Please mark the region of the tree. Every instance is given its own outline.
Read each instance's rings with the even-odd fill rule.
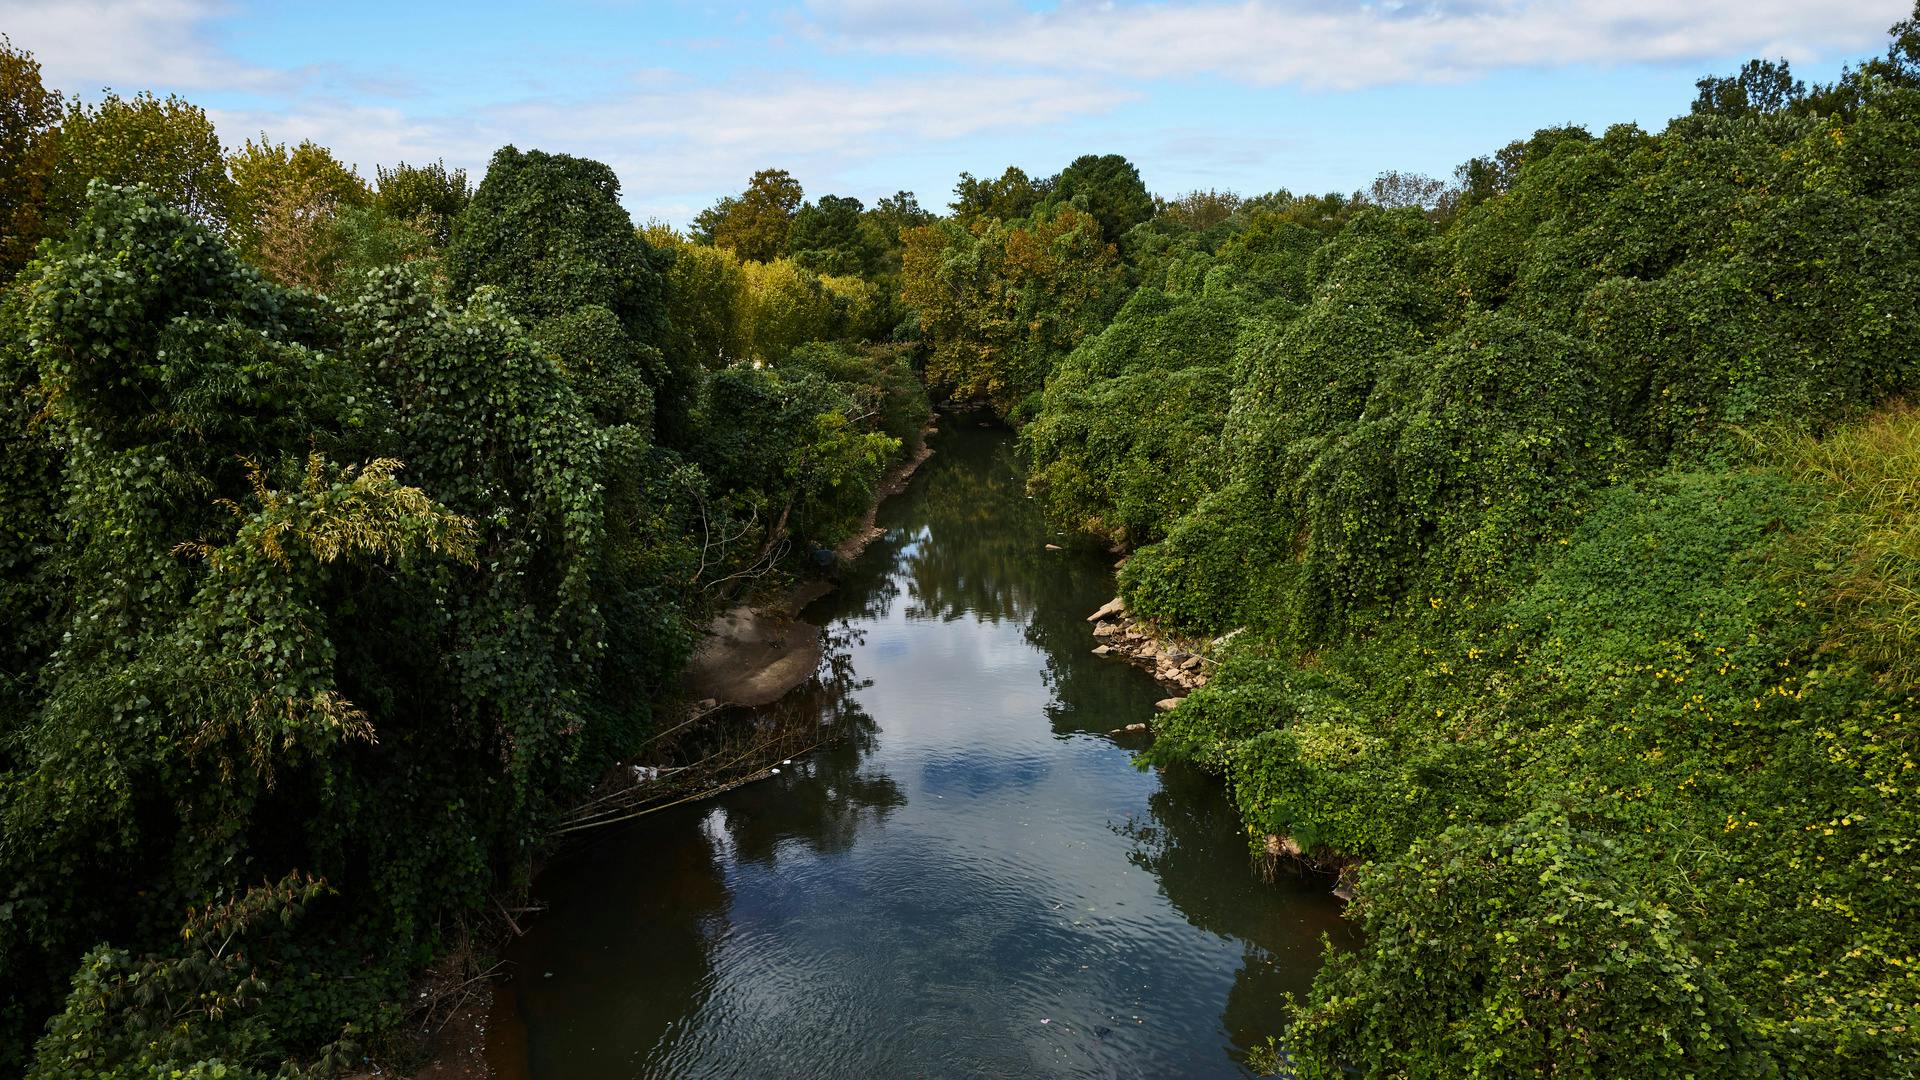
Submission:
[[[693,372],[669,368],[661,351],[669,334],[661,275],[666,256],[656,255],[618,202],[619,182],[612,169],[594,160],[506,147],[497,152],[466,213],[460,233],[448,251],[449,284],[454,296],[465,297],[481,286],[491,286],[507,309],[528,323],[535,337],[563,335],[577,354],[558,358],[564,367],[607,389],[637,378],[649,387],[662,423],[672,429],[682,421],[695,389]],[[614,399],[598,401],[594,411],[605,421],[618,420]],[[603,308],[612,318],[581,322],[580,310],[589,307]]]
[[[963,171],[956,183],[951,208],[956,221],[965,224],[980,218],[1009,220],[1027,217],[1043,202],[1051,191],[1052,180],[1035,182],[1019,167],[1009,166],[998,179],[980,180]]]
[[[42,212],[48,180],[57,154],[57,126],[62,112],[60,95],[43,87],[39,64],[27,50],[17,49],[5,35],[0,33],[0,280],[9,279],[26,262],[42,232]]]
[[[861,229],[863,204],[856,198],[827,195],[801,207],[793,220],[787,244],[789,253],[797,263],[817,273],[848,274],[869,272],[877,261],[878,252],[869,247]]]
[[[1474,158],[1455,168],[1455,179],[1461,191],[1460,203],[1463,210],[1509,190],[1518,179],[1522,167],[1527,161],[1544,156],[1563,141],[1590,141],[1593,136],[1583,127],[1571,124],[1537,130],[1531,138],[1511,142],[1492,155]]]
[[[436,246],[444,246],[451,240],[455,225],[472,199],[473,191],[464,168],[448,169],[442,160],[427,165],[414,167],[403,162],[391,168],[376,165],[375,205],[398,220],[414,223],[424,231]]]
[[[1440,207],[1448,190],[1444,182],[1421,174],[1389,170],[1378,175],[1369,187],[1367,200],[1385,210],[1412,207],[1430,212]]]
[[[1109,242],[1117,242],[1134,226],[1151,218],[1156,206],[1142,181],[1137,168],[1122,155],[1082,155],[1065,168],[1054,181],[1048,203],[1053,204],[1071,202],[1084,207],[1099,224],[1103,235]]]
[[[1787,59],[1765,60],[1756,58],[1746,61],[1736,76],[1704,77],[1696,82],[1698,94],[1691,111],[1696,115],[1743,116],[1781,112],[1791,107],[1807,96],[1807,85],[1793,77]]]
[[[1242,205],[1243,199],[1233,191],[1200,190],[1196,189],[1173,199],[1155,198],[1155,215],[1171,217],[1180,227],[1192,232],[1203,232],[1227,221]]]
[[[654,223],[643,229],[643,234],[656,250],[673,256],[663,282],[672,334],[669,351],[677,354],[675,364],[690,371],[722,368],[749,355],[744,326],[747,284],[743,262],[730,250],[692,242],[664,224]]]
[[[1104,323],[1121,297],[1122,281],[1117,253],[1090,215],[1069,204],[1036,215],[1031,222],[975,220],[969,228],[951,220],[906,231],[902,297],[916,312],[932,350],[925,369],[929,382],[960,398],[986,402],[1005,415],[1013,414],[1041,389],[1054,364]]]
[[[762,169],[752,176],[746,189],[739,197],[726,196],[694,219],[694,233],[714,245],[732,249],[743,259],[766,262],[779,257],[787,251],[789,231],[804,196],[801,184],[783,169]]]
[[[344,242],[335,225],[341,211],[370,205],[373,195],[363,180],[325,148],[308,140],[292,148],[271,141],[263,133],[257,143],[249,138],[227,161],[232,184],[228,226],[236,248],[277,281],[318,290],[330,282],[344,254]]]
[[[219,137],[204,111],[175,95],[160,99],[145,91],[128,100],[109,91],[99,103],[90,107],[78,101],[71,103],[61,124],[58,157],[48,185],[46,217],[48,235],[61,235],[84,207],[89,182],[96,180],[118,185],[140,183],[154,190],[162,200],[200,222],[218,227],[226,222],[233,191]]]

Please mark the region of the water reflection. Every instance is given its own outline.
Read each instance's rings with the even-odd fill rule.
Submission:
[[[1304,989],[1318,963],[1321,933],[1340,927],[1323,885],[1260,881],[1250,868],[1244,838],[1216,784],[1203,777],[1139,771],[1106,731],[1146,717],[1160,691],[1140,672],[1095,658],[1085,614],[1112,594],[1109,558],[1096,550],[1044,551],[1045,531],[1019,482],[1006,435],[966,427],[946,435],[910,490],[882,512],[887,532],[807,616],[829,633],[828,661],[813,684],[777,707],[809,712],[842,737],[762,782],[640,821],[567,857],[543,876],[538,890],[553,906],[514,953],[523,970],[513,989],[527,1024],[531,1072],[537,1078],[768,1076],[1242,1075],[1241,1054],[1276,1028],[1281,994]]]

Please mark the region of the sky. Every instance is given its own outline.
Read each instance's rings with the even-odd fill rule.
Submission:
[[[0,0],[0,31],[40,59],[48,86],[93,101],[103,90],[177,93],[208,110],[229,147],[262,133],[279,142],[319,141],[371,179],[375,165],[443,159],[479,177],[492,151],[506,144],[598,158],[617,170],[630,213],[679,225],[763,167],[787,168],[809,192],[874,199],[903,189],[944,210],[959,172],[996,176],[1010,164],[1044,177],[1083,153],[1123,153],[1153,191],[1354,191],[1388,168],[1447,178],[1455,165],[1546,125],[1636,123],[1655,131],[1688,107],[1701,74],[1730,73],[1749,56],[1784,57],[1808,81],[1830,81],[1845,64],[1884,51],[1886,27],[1912,13],[1911,0],[1386,0],[1211,0],[1079,2],[822,0],[730,6],[585,0],[546,3],[248,2],[241,0]]]

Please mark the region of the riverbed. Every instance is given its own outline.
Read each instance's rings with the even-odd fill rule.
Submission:
[[[1261,876],[1217,779],[1178,770],[1141,770],[1132,760],[1144,737],[1108,733],[1151,720],[1160,685],[1126,664],[1096,657],[1087,615],[1114,594],[1111,555],[1048,534],[1035,501],[1026,497],[1010,433],[962,418],[936,437],[936,454],[877,518],[882,530],[834,591],[802,613],[827,636],[822,674],[773,707],[817,715],[835,740],[764,781],[612,831],[566,853],[542,874],[534,891],[549,907],[508,954],[516,973],[502,1000],[524,1034],[527,1073],[536,1080],[727,1077],[1247,1076],[1247,1052],[1281,1031],[1284,994],[1304,992],[1321,962],[1323,936],[1349,937],[1326,880]]]

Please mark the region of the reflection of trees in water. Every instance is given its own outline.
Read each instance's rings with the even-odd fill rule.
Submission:
[[[908,581],[912,602],[907,611],[909,618],[954,620],[970,612],[990,622],[1023,617],[1032,607],[1031,585],[1046,578],[1044,531],[1035,502],[1027,498],[1010,437],[964,430],[942,438],[907,526],[916,539],[901,555],[898,567]]]
[[[1221,1021],[1239,1056],[1278,1033],[1285,1018],[1285,994],[1303,995],[1319,966],[1322,934],[1331,936],[1337,944],[1352,943],[1355,932],[1328,897],[1329,882],[1280,869],[1272,881],[1265,880],[1249,851],[1239,816],[1218,780],[1190,769],[1170,768],[1162,772],[1162,786],[1148,797],[1149,818],[1115,826],[1135,842],[1130,861],[1154,874],[1164,895],[1191,925],[1243,944],[1243,957],[1229,992]]]
[[[778,843],[797,838],[818,854],[847,850],[864,822],[880,820],[907,800],[893,778],[864,771],[865,759],[877,745],[878,723],[855,701],[854,692],[870,684],[855,673],[850,650],[864,640],[865,631],[842,619],[824,630],[827,648],[820,668],[810,681],[769,708],[768,722],[778,725],[811,724],[825,741],[819,749],[785,767],[777,783],[755,785],[728,798],[721,825],[738,861],[772,863]]]
[[[719,716],[729,731],[691,738],[681,752],[706,756],[717,746],[764,741],[770,733],[803,733],[819,748],[783,767],[780,776],[638,820],[626,828],[589,831],[544,877],[540,890],[554,906],[513,953],[527,972],[566,967],[566,979],[518,978],[514,991],[537,1032],[556,1032],[553,1042],[528,1046],[535,1074],[562,1076],[624,1076],[634,1061],[668,1055],[685,1021],[706,1007],[715,989],[715,946],[729,935],[732,897],[727,884],[730,864],[771,864],[782,841],[796,840],[821,853],[846,850],[861,827],[905,804],[906,797],[892,778],[866,770],[865,763],[877,743],[877,723],[853,699],[863,685],[850,656],[865,631],[842,619],[826,628],[823,661],[809,681],[770,707]],[[589,1065],[573,1032],[592,1032]]]

